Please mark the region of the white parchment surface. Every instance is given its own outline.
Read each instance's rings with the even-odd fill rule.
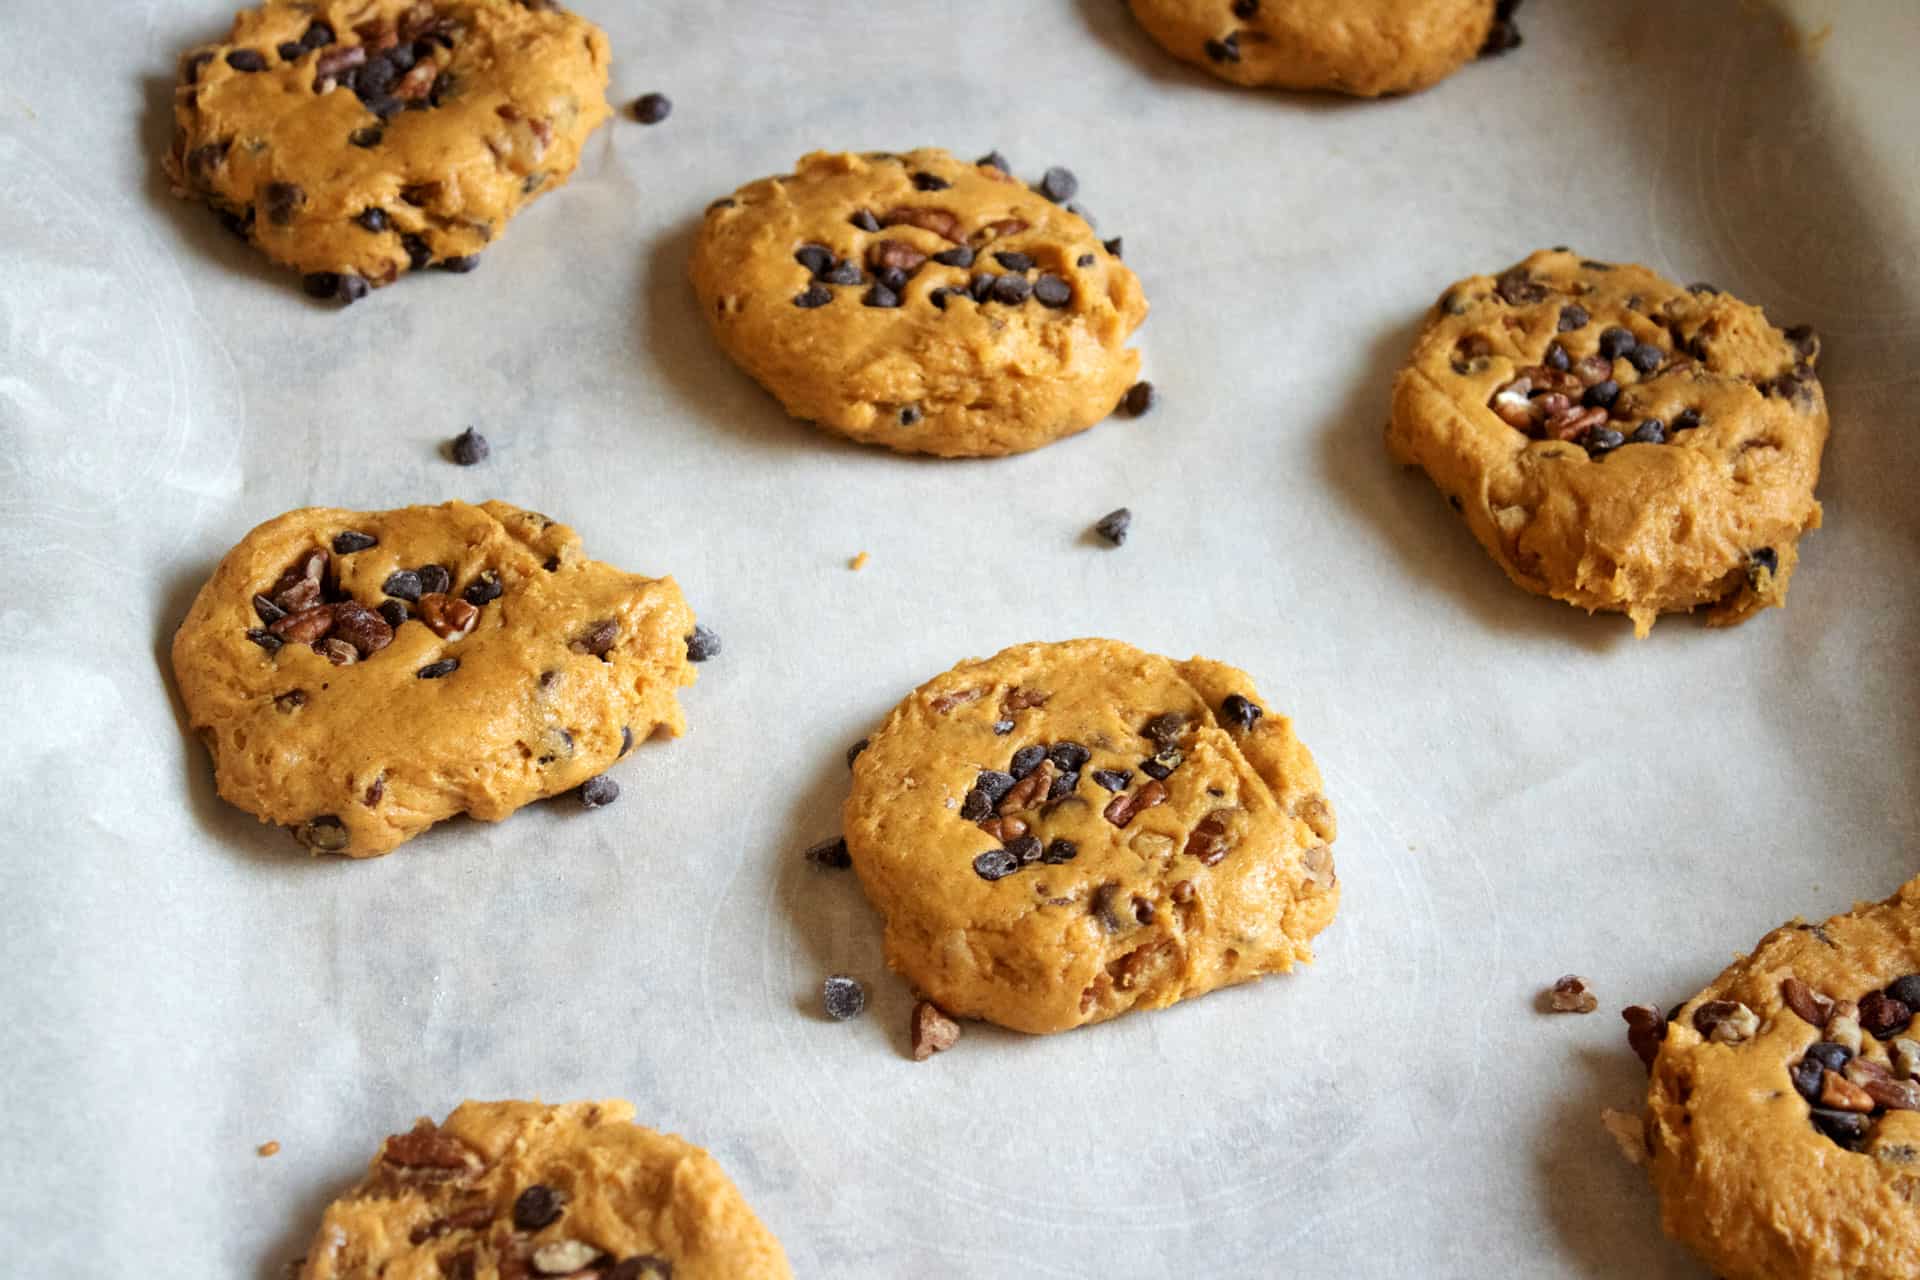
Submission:
[[[176,52],[226,30],[223,0],[5,0],[0,35],[0,1272],[19,1276],[274,1277],[385,1134],[472,1096],[617,1097],[715,1151],[807,1276],[1699,1276],[1659,1234],[1652,1198],[1597,1122],[1641,1087],[1616,1009],[1686,996],[1773,924],[1886,894],[1917,868],[1920,501],[1920,7],[1907,0],[1535,0],[1522,10],[1525,47],[1409,100],[1363,103],[1235,90],[1162,56],[1114,1],[579,0],[613,37],[616,97],[668,92],[668,123],[607,125],[569,186],[531,207],[470,277],[422,276],[337,313],[167,193],[158,172]],[[1091,634],[1246,667],[1319,757],[1339,818],[1344,905],[1308,971],[1046,1040],[979,1029],[924,1066],[905,1056],[907,1001],[852,877],[809,871],[798,851],[837,830],[845,748],[920,679],[1013,642]],[[726,648],[685,696],[691,733],[621,763],[619,804],[594,814],[563,798],[495,826],[457,820],[372,863],[320,861],[215,798],[205,753],[185,735],[165,648],[197,585],[250,526],[301,504],[367,508],[500,496],[574,524],[592,556],[677,579]],[[1556,243],[1718,284],[1823,333],[1834,439],[1790,606],[1728,633],[1668,620],[1651,637],[1511,588],[1422,477],[1393,468],[1380,445],[1390,379],[1422,310],[1449,281]],[[1121,234],[1154,308],[1140,338],[1159,407],[1019,459],[939,463],[855,448],[790,421],[710,344],[684,278],[688,242],[705,203],[814,149],[928,146],[1074,168],[1103,235]],[[1536,992],[1568,970],[1593,981],[1603,1009],[1587,1019],[1537,1014]],[[869,1015],[841,1026],[816,1013],[820,977],[836,970],[870,983]],[[492,438],[490,463],[455,469],[438,446],[468,424]],[[1126,547],[1102,549],[1084,530],[1117,505],[1137,513]]]

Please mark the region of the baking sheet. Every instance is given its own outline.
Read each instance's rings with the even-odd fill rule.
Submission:
[[[806,1276],[1696,1276],[1596,1118],[1638,1096],[1615,1008],[1685,996],[1772,924],[1884,894],[1915,870],[1916,351],[1920,349],[1920,9],[1904,1],[1530,3],[1522,49],[1410,100],[1370,104],[1235,91],[1160,55],[1113,0],[581,4],[613,37],[616,97],[669,92],[669,123],[608,125],[568,187],[531,207],[470,277],[411,280],[341,313],[312,304],[160,180],[175,54],[226,29],[221,3],[8,1],[0,13],[0,785],[0,991],[10,1026],[0,1058],[0,1240],[16,1274],[275,1277],[384,1134],[471,1096],[618,1097],[716,1152]],[[851,878],[804,868],[798,851],[837,830],[845,748],[921,678],[1012,642],[1089,633],[1244,666],[1319,756],[1339,818],[1344,904],[1308,971],[1046,1040],[978,1028],[928,1065],[905,1057],[906,992],[882,970],[877,924]],[[204,752],[186,737],[165,656],[173,627],[222,552],[259,520],[306,503],[368,508],[498,495],[573,523],[596,558],[676,577],[727,647],[685,697],[692,732],[622,763],[617,807],[537,806],[496,827],[459,820],[371,863],[319,861],[215,798]],[[1669,620],[1651,638],[1510,588],[1421,477],[1391,467],[1380,444],[1389,380],[1424,306],[1452,279],[1556,242],[1721,285],[1822,332],[1835,434],[1791,606],[1727,633]],[[1140,338],[1160,406],[1020,459],[945,464],[856,449],[789,421],[709,343],[683,277],[689,238],[706,202],[813,149],[925,145],[1074,167],[1103,235],[1122,234],[1155,309]],[[870,1015],[842,1026],[813,1012],[825,972],[867,980]],[[1535,993],[1567,970],[1595,982],[1600,1014],[1542,1017]],[[493,440],[491,463],[457,470],[436,450],[467,424]],[[1125,549],[1100,549],[1083,530],[1122,503],[1137,514]]]

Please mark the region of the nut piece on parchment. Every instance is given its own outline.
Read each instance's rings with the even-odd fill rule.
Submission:
[[[922,1061],[953,1046],[962,1034],[958,1023],[929,1001],[923,999],[916,1002],[911,1015],[911,1048],[914,1061]]]
[[[1558,979],[1548,990],[1542,993],[1541,1004],[1543,1011],[1551,1013],[1571,1013],[1584,1014],[1593,1012],[1597,1007],[1598,1001],[1585,978],[1572,974],[1567,974]]]

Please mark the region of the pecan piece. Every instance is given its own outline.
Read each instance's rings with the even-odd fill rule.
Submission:
[[[488,1225],[493,1219],[493,1210],[487,1205],[477,1205],[413,1228],[409,1235],[410,1242],[416,1246],[454,1231],[471,1230]]]
[[[1010,714],[1023,710],[1045,706],[1051,695],[1022,687],[1014,687],[1002,699],[1002,709],[1004,713]]]
[[[1035,806],[1047,797],[1053,778],[1053,770],[1050,762],[1043,760],[1017,782],[1004,796],[996,809],[1001,816]]]
[[[350,644],[361,658],[369,656],[390,644],[393,638],[393,629],[380,614],[354,601],[349,600],[331,606],[333,617],[331,634]]]
[[[1830,1109],[1863,1113],[1873,1112],[1875,1105],[1874,1100],[1866,1090],[1845,1079],[1842,1075],[1829,1069],[1824,1072],[1819,1100],[1821,1105]]]
[[[1118,795],[1103,810],[1104,817],[1116,827],[1124,828],[1141,812],[1165,802],[1167,798],[1167,790],[1164,784],[1157,780],[1150,780],[1137,791]]]
[[[871,247],[868,254],[869,265],[876,270],[895,269],[909,273],[915,270],[927,260],[928,255],[901,241],[890,239],[882,239]]]
[[[1598,1002],[1585,979],[1577,975],[1569,974],[1563,976],[1554,983],[1547,994],[1547,1007],[1550,1012],[1589,1014],[1596,1009]]]
[[[1750,1038],[1758,1029],[1759,1019],[1750,1008],[1740,1002],[1728,1000],[1714,1000],[1701,1005],[1694,1014],[1693,1021],[1696,1030],[1713,1042],[1727,1044],[1738,1044]]]
[[[288,614],[270,625],[269,631],[285,643],[312,643],[325,637],[335,624],[333,608],[320,604],[315,604]]]
[[[989,244],[999,239],[1016,235],[1029,229],[1029,224],[1021,219],[1013,218],[1006,218],[989,222],[976,231],[969,239],[977,244]]]
[[[1233,843],[1229,836],[1228,821],[1232,814],[1232,810],[1215,810],[1204,817],[1190,833],[1184,852],[1200,860],[1203,865],[1213,866],[1223,859]]]
[[[443,1133],[431,1122],[423,1119],[408,1133],[389,1136],[383,1147],[381,1158],[384,1163],[403,1169],[464,1171],[477,1165],[477,1160],[464,1144],[450,1135]]]
[[[391,91],[392,96],[403,101],[417,101],[427,99],[440,73],[439,65],[429,58],[418,62],[400,78]]]
[[[327,658],[333,665],[340,666],[351,665],[359,660],[360,653],[350,642],[333,637],[313,642],[312,647],[315,652]]]
[[[936,696],[930,703],[930,709],[939,714],[945,714],[960,706],[976,701],[987,691],[983,688],[975,687]]]
[[[909,225],[930,231],[953,243],[961,243],[960,228],[961,222],[958,216],[948,210],[936,208],[902,206],[891,210],[881,216],[880,221],[883,226]]]
[[[1834,1004],[1832,999],[1813,990],[1808,984],[1794,976],[1789,975],[1780,982],[1780,990],[1783,1000],[1792,1011],[1804,1021],[1817,1028],[1824,1028],[1833,1010]]]
[[[911,1050],[914,1061],[922,1061],[953,1046],[961,1035],[960,1025],[931,1002],[923,999],[915,1004],[911,1017]]]
[[[420,617],[436,635],[446,640],[459,640],[470,632],[479,615],[478,608],[464,600],[441,593],[429,593],[421,597],[417,606]]]
[[[297,612],[320,602],[325,575],[329,564],[328,552],[315,547],[307,552],[278,579],[268,594],[272,603],[289,613]]]
[[[1889,1078],[1884,1080],[1868,1079],[1860,1085],[1861,1089],[1878,1106],[1891,1110],[1920,1111],[1920,1084],[1912,1080],[1896,1080]]]

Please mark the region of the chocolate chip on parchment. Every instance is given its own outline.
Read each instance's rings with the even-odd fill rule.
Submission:
[[[809,864],[826,869],[846,869],[852,865],[849,851],[844,837],[837,837],[814,844],[804,851],[803,857]]]
[[[597,809],[611,804],[618,799],[620,792],[617,782],[608,775],[602,774],[588,780],[580,787],[579,793],[583,807],[587,809]]]
[[[850,746],[845,753],[846,766],[851,769],[857,757],[866,749],[870,742],[869,738],[862,738]]]
[[[1874,991],[1860,997],[1858,1020],[1863,1030],[1877,1039],[1885,1040],[1906,1029],[1913,1016],[1913,1010],[1908,1004],[1881,991]]]
[[[1226,696],[1221,703],[1220,718],[1227,726],[1244,731],[1251,729],[1264,714],[1264,709],[1241,694],[1234,693]]]
[[[815,309],[833,302],[834,295],[830,289],[818,284],[813,284],[792,299],[794,306],[803,309]]]
[[[246,48],[231,50],[226,56],[225,60],[230,67],[241,72],[258,72],[266,70],[268,63],[264,55],[257,50]]]
[[[1152,383],[1147,381],[1141,381],[1132,385],[1122,399],[1121,406],[1127,416],[1137,418],[1145,415],[1153,407],[1155,400],[1155,390]]]
[[[1222,39],[1208,39],[1202,47],[1208,59],[1218,63],[1238,63],[1242,58],[1236,33],[1231,33]]]
[[[704,662],[716,656],[721,652],[722,644],[720,637],[712,630],[701,624],[696,624],[695,628],[686,638],[688,660],[697,663]]]
[[[623,725],[621,731],[621,744],[617,754],[617,758],[622,758],[631,751],[633,743],[633,734],[630,726]]]
[[[866,1003],[866,993],[863,985],[852,976],[835,974],[825,978],[822,988],[822,1004],[827,1016],[836,1021],[847,1021],[863,1013]]]
[[[458,670],[460,664],[457,658],[447,658],[426,665],[416,670],[416,677],[420,679],[440,679]]]
[[[1123,259],[1123,237],[1116,236],[1103,242],[1103,248],[1113,257],[1117,259]]]
[[[1659,1044],[1665,1038],[1667,1021],[1655,1005],[1633,1005],[1623,1009],[1621,1013],[1628,1026],[1628,1038],[1630,1046],[1646,1067],[1650,1069],[1657,1054]]]
[[[1072,298],[1072,288],[1066,281],[1055,275],[1043,273],[1034,284],[1033,296],[1044,306],[1055,309],[1067,306]]]
[[[640,124],[649,125],[661,123],[669,117],[673,108],[672,102],[666,95],[656,92],[648,92],[637,99],[633,106],[634,117]]]
[[[1079,185],[1076,175],[1070,170],[1061,166],[1053,166],[1046,170],[1039,185],[1039,192],[1049,200],[1057,204],[1070,200],[1078,191]]]
[[[497,572],[490,570],[484,570],[463,590],[462,597],[466,602],[477,607],[483,606],[501,597],[504,592],[504,587]]]
[[[533,1232],[548,1226],[562,1215],[566,1198],[563,1193],[543,1184],[533,1184],[525,1189],[515,1200],[512,1211],[513,1225],[520,1231]]]
[[[1133,516],[1129,508],[1122,507],[1110,512],[1097,521],[1094,527],[1096,533],[1116,547],[1123,545],[1128,535]]]
[[[490,455],[490,445],[486,438],[470,426],[452,440],[450,448],[452,459],[456,464],[463,466],[472,466],[486,460]]]
[[[974,858],[972,864],[975,873],[982,879],[990,882],[999,880],[1015,872],[1019,866],[1018,860],[1004,848],[993,848],[981,853]]]

